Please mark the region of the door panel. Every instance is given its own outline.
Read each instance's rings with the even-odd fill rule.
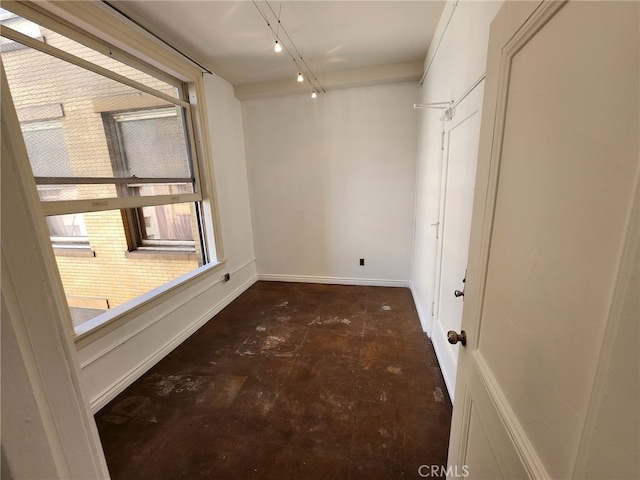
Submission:
[[[462,394],[454,409],[449,462],[455,464],[479,461],[477,452],[489,447],[497,461],[494,477],[570,478],[573,474],[583,432],[601,348],[615,290],[639,172],[638,141],[638,2],[549,2],[536,6],[529,3],[507,2],[492,25],[477,182],[478,193],[475,198],[463,326],[468,336],[468,347],[461,349],[456,394]],[[477,422],[485,427],[486,440],[473,431]],[[470,478],[475,478],[474,465],[468,463]],[[477,472],[487,474],[485,464]]]
[[[444,123],[444,145],[441,210],[439,224],[438,257],[436,291],[434,296],[437,300],[434,309],[434,326],[431,334],[441,367],[450,392],[454,391],[459,346],[447,343],[447,330],[460,330],[462,319],[464,297],[455,297],[455,290],[463,291],[468,251],[474,188],[480,124],[480,113],[482,106],[482,91],[484,84],[480,83],[456,108],[453,119]]]
[[[495,472],[500,470],[500,464],[496,458],[494,453],[491,449],[487,432],[482,424],[476,411],[472,408],[470,413],[469,428],[469,433],[468,435],[470,448],[467,452],[466,460],[467,466],[473,465],[473,478],[478,479],[495,480]]]

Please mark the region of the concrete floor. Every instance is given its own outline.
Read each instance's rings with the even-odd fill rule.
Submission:
[[[430,340],[422,333],[410,290],[397,288],[258,282],[98,413],[96,419],[112,479],[362,479],[420,478],[418,468],[422,465],[445,465],[452,409]]]

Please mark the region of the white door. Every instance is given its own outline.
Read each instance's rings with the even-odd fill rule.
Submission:
[[[638,271],[632,256],[637,237],[639,158],[639,2],[585,2],[506,2],[492,24],[480,141],[462,329],[466,332],[466,346],[460,349],[449,455],[449,477],[468,472],[468,478],[579,478],[593,426],[594,399],[608,343],[611,328],[623,315],[617,300],[624,294],[631,314],[638,316],[638,292],[625,293],[625,271]],[[637,370],[637,347],[616,368]],[[611,449],[626,447],[609,428]],[[638,430],[632,420],[626,429]]]
[[[438,262],[436,267],[435,302],[433,309],[434,321],[431,336],[448,389],[452,394],[455,383],[459,346],[447,343],[447,331],[452,330],[459,330],[462,322],[464,282],[468,256],[469,240],[474,191],[482,99],[483,82],[481,82],[455,107],[453,119],[444,122],[443,149],[441,210],[438,227]]]

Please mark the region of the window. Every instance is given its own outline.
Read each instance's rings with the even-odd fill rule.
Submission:
[[[45,219],[48,227],[53,248],[89,249],[89,239],[84,219],[84,215],[80,213],[72,214],[53,216],[49,216]]]
[[[154,176],[162,167],[162,174],[178,181],[190,184],[193,180],[192,170],[187,146],[185,142],[185,126],[179,109],[173,108],[158,109],[119,113],[110,115],[110,133],[112,149],[116,158],[115,168],[123,171],[125,176],[140,178]]]
[[[58,120],[50,120],[41,122],[23,123],[22,128],[23,136],[31,164],[34,176],[47,176],[54,172],[60,172],[71,177],[72,173],[69,157],[63,135],[62,126]],[[83,215],[79,213],[64,215],[46,217],[46,222],[49,229],[52,243],[55,248],[71,248],[76,249],[80,248],[89,249],[89,241]],[[55,187],[40,186],[41,197],[57,197],[61,195],[60,191]]]
[[[185,123],[177,108],[163,108],[136,111],[102,114],[114,170],[123,172],[124,176],[132,178],[144,178],[158,172],[158,166],[162,166],[167,183],[148,185],[133,183],[121,186],[121,195],[138,196],[167,194],[171,195],[192,193],[194,180],[187,146],[185,142]],[[169,250],[175,252],[195,252],[194,227],[198,220],[197,204],[182,204],[148,206],[132,209],[125,212],[125,226],[128,230],[129,250]]]
[[[82,318],[74,316],[76,331],[84,332],[82,325],[88,320],[94,326],[91,316],[131,301],[216,259],[212,225],[205,225],[204,218],[212,219],[211,200],[203,192],[192,119],[192,107],[187,96],[187,84],[138,60],[123,64],[116,58],[129,58],[114,47],[98,45],[94,36],[81,44],[82,34],[74,31],[72,40],[56,31],[56,22],[46,17],[24,18],[7,12],[1,17],[3,42],[19,43],[20,48],[2,49],[2,60],[20,123],[27,152],[56,255],[57,264],[69,305],[73,308],[84,308]],[[29,37],[12,29],[12,25],[29,25],[46,39]],[[73,251],[90,248],[94,255],[88,256]],[[22,15],[27,7],[12,4]],[[99,50],[116,52],[112,59]]]

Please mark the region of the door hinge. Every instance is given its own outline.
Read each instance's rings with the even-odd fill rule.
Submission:
[[[444,152],[445,138],[445,131],[443,131],[441,137],[441,150],[443,150]]]
[[[435,302],[432,302],[431,307],[431,316],[434,316],[435,308]]]

